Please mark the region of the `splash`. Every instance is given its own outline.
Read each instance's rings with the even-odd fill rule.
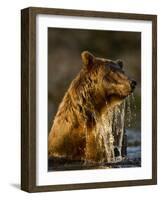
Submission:
[[[135,98],[133,94],[129,96],[121,103],[123,104],[118,105],[113,108],[109,108],[107,101],[106,104],[106,110],[103,114],[99,115],[92,106],[92,104],[88,104],[88,109],[90,108],[92,111],[93,118],[95,122],[95,126],[93,134],[94,134],[95,140],[95,150],[99,156],[99,159],[97,155],[97,162],[104,164],[107,163],[112,163],[117,162],[122,160],[122,146],[125,133],[125,126],[126,126],[125,122],[127,123],[127,127],[131,127],[131,122],[134,117],[136,118],[136,112],[132,112],[137,110],[136,109]],[[87,143],[89,135],[88,134],[87,123],[87,119],[85,116],[85,120],[84,129],[86,139],[85,156],[85,164],[88,163],[87,147]],[[83,111],[83,115],[86,116],[85,109]]]
[[[112,110],[108,110],[108,113],[104,113],[101,117],[100,119],[100,123],[97,124],[99,128],[99,132],[103,140],[101,141],[103,141],[103,145],[105,152],[106,158],[105,156],[105,161],[108,162],[113,162],[114,160],[114,150],[113,146],[114,138],[112,132],[113,115],[113,111]]]
[[[115,155],[116,153],[115,157],[115,161],[121,161],[122,157],[122,151],[121,153],[122,148],[123,140],[125,129],[125,100],[124,100],[121,105],[118,106],[114,108],[114,114],[112,128],[113,126],[112,133],[114,136],[114,141]]]

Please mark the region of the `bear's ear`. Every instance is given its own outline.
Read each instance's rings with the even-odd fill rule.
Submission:
[[[123,67],[123,61],[119,59],[115,62],[120,66],[121,70]]]
[[[81,54],[83,64],[89,69],[92,68],[92,67],[94,63],[95,58],[91,53],[87,51],[83,51]]]

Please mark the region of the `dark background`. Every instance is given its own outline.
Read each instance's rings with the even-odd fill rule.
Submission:
[[[99,57],[107,58],[112,60],[121,59],[124,61],[124,69],[126,74],[137,81],[137,87],[134,93],[135,98],[131,103],[131,111],[133,116],[136,116],[131,119],[131,123],[127,122],[127,132],[129,140],[129,145],[140,146],[141,136],[141,33],[139,32],[108,31],[96,30],[88,30],[56,28],[48,28],[48,131],[50,131],[54,117],[57,111],[58,106],[62,99],[71,82],[75,77],[80,70],[82,65],[81,56],[81,52],[85,50],[89,51],[96,56]],[[128,114],[126,118],[129,118]]]

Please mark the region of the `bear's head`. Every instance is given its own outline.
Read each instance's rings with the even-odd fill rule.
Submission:
[[[113,61],[108,59],[100,58],[96,57],[89,52],[88,51],[84,51],[81,55],[82,56],[82,60],[86,74],[86,78],[90,80],[90,84],[93,97],[93,101],[94,100],[99,104],[102,102],[111,103],[109,104],[115,105],[121,103],[124,98],[125,98],[133,92],[136,86],[136,81],[131,79],[127,76],[123,70],[123,62],[120,60]]]

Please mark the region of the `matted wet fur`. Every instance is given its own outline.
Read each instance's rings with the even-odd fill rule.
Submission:
[[[87,51],[85,51],[81,54],[82,58],[83,66],[80,72],[72,82],[63,99],[59,107],[49,134],[48,145],[48,150],[49,158],[56,157],[74,160],[84,160],[88,162],[111,162],[114,158],[114,138],[112,133],[111,135],[113,108],[123,102],[124,99],[134,90],[136,83],[134,80],[130,80],[123,70],[123,62],[119,60],[115,61],[102,58],[97,58]]]

